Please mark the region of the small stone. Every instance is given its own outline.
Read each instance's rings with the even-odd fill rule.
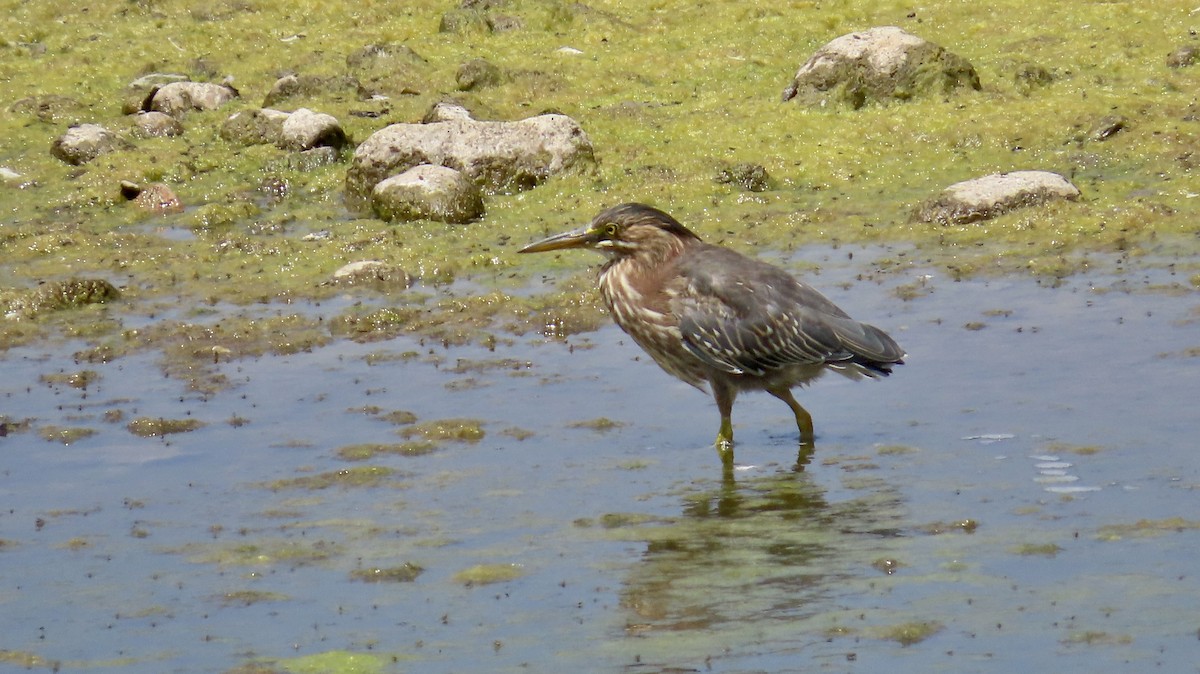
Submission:
[[[422,124],[427,124],[455,120],[472,120],[471,112],[466,108],[458,104],[450,102],[439,102],[434,104],[422,119]]]
[[[345,133],[336,119],[332,115],[315,112],[306,108],[299,108],[285,119],[281,128],[279,146],[283,149],[302,151],[321,146],[340,148],[346,141]]]
[[[1200,47],[1189,45],[1177,49],[1171,52],[1166,59],[1166,66],[1173,68],[1181,68],[1194,65],[1200,58]]]
[[[240,111],[232,115],[223,123],[220,134],[223,139],[246,146],[260,144],[277,144],[281,142],[283,125],[289,119],[289,113],[267,108]]]
[[[378,183],[372,191],[372,204],[375,214],[387,221],[427,219],[459,224],[468,222],[481,216],[484,211],[481,191],[459,171],[444,166],[420,165]]]
[[[157,89],[151,97],[149,109],[177,117],[191,110],[214,110],[226,104],[238,96],[238,92],[229,85],[188,81],[169,83]]]
[[[136,206],[147,211],[160,214],[178,213],[184,210],[181,201],[170,187],[161,183],[155,183],[143,187],[128,181],[121,181],[121,194]]]
[[[363,260],[347,264],[335,271],[330,282],[339,285],[358,285],[389,286],[398,287],[403,290],[411,285],[411,277],[401,268],[376,260]]]
[[[1120,115],[1111,115],[1100,120],[1092,129],[1089,134],[1089,138],[1094,141],[1103,141],[1126,129],[1129,121],[1124,117]]]
[[[157,137],[171,137],[181,135],[184,130],[182,124],[176,119],[164,113],[155,111],[137,112],[133,117],[134,133],[142,138]]]
[[[62,136],[54,141],[51,148],[51,155],[71,165],[81,165],[90,161],[103,154],[129,147],[128,143],[104,127],[96,124],[81,124],[72,127]]]
[[[461,65],[456,74],[456,82],[460,91],[470,91],[499,84],[503,79],[502,71],[498,67],[484,59],[478,58]]]
[[[770,187],[770,180],[767,171],[762,165],[749,163],[739,163],[727,168],[720,170],[715,178],[716,182],[723,184],[733,184],[746,191],[757,192],[767,191]]]

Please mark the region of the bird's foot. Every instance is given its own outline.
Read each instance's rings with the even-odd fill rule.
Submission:
[[[714,445],[723,464],[728,465],[732,465],[734,457],[733,446],[733,441],[731,437],[727,437],[719,434]]]

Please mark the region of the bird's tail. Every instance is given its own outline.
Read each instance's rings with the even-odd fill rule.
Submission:
[[[850,356],[845,362],[859,367],[861,374],[872,377],[889,375],[892,371],[893,366],[903,364],[906,353],[888,334],[876,327],[847,318],[837,320],[836,331]]]

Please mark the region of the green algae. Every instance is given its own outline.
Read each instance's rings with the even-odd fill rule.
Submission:
[[[366,461],[381,455],[419,456],[429,454],[438,450],[440,446],[437,442],[429,440],[417,440],[401,443],[367,443],[348,445],[339,448],[334,452],[340,459],[348,461]]]
[[[278,539],[258,539],[253,542],[212,544],[208,543],[191,543],[183,546],[176,551],[198,562],[221,565],[244,566],[267,566],[277,564],[305,565],[319,563],[336,558],[344,552],[340,546],[330,541],[314,540],[297,541]]]
[[[93,436],[98,432],[94,429],[85,427],[65,427],[53,425],[40,427],[38,433],[45,441],[58,442],[64,445],[69,445],[81,440]]]
[[[1170,533],[1176,533],[1200,529],[1200,520],[1189,519],[1181,517],[1172,517],[1160,519],[1142,519],[1131,523],[1111,524],[1100,527],[1097,532],[1097,538],[1104,541],[1116,541],[1131,538],[1144,538],[1155,537]]]
[[[18,318],[30,319],[51,312],[82,307],[91,304],[102,304],[114,301],[122,295],[109,281],[101,279],[73,279],[44,283],[29,291],[11,290],[0,290],[0,312],[9,319]]]
[[[129,432],[140,437],[159,437],[171,434],[191,432],[205,425],[202,421],[195,419],[174,419],[141,417],[128,422],[126,427]]]
[[[223,593],[214,598],[221,606],[250,606],[263,603],[285,601],[290,598],[286,595],[281,593],[255,590],[236,590]]]
[[[1055,557],[1059,553],[1063,551],[1062,547],[1054,543],[1025,543],[1016,546],[1010,550],[1015,554],[1025,556],[1030,556]]]
[[[413,582],[424,570],[422,566],[407,562],[399,566],[383,568],[375,567],[354,570],[350,574],[351,580],[374,583],[379,582]]]
[[[459,419],[451,418],[430,421],[406,427],[398,431],[404,438],[423,438],[432,442],[448,441],[470,443],[476,443],[484,438],[485,432],[482,427],[482,421],[473,419]]]
[[[453,577],[454,581],[469,586],[490,584],[515,580],[525,574],[522,566],[517,564],[494,564],[482,564],[471,566],[456,573]]]
[[[0,649],[0,663],[3,663],[28,670],[39,669],[45,669],[54,671],[58,671],[61,665],[58,661],[49,660],[35,653],[27,651],[4,649]]]
[[[291,478],[283,478],[262,485],[273,491],[290,490],[303,490],[316,491],[335,487],[346,488],[371,488],[384,485],[396,474],[396,470],[383,466],[362,466]]]
[[[100,379],[99,373],[93,370],[81,370],[81,371],[70,373],[64,373],[44,374],[39,377],[40,381],[49,385],[65,385],[71,387],[85,390],[92,384]]]
[[[344,651],[329,651],[327,652],[276,661],[273,663],[291,674],[379,674],[385,671],[396,659],[376,654]]]
[[[604,417],[594,418],[594,419],[574,421],[567,424],[570,428],[590,429],[597,432],[604,433],[611,431],[624,426],[624,424]]]
[[[921,642],[929,638],[943,629],[943,625],[935,621],[912,621],[884,627],[873,628],[870,633],[878,638],[894,641],[904,646],[910,646]]]
[[[1071,645],[1126,645],[1132,643],[1133,639],[1130,635],[1122,634],[1118,634],[1102,631],[1082,631],[1070,633],[1062,642]]]

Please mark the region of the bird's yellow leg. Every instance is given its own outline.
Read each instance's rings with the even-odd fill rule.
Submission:
[[[723,461],[732,461],[733,435],[731,419],[727,416],[723,416],[715,443],[715,446]]]
[[[782,387],[767,389],[770,394],[786,403],[793,411],[799,432],[801,443],[813,444],[815,437],[813,421],[810,413],[796,401],[789,388]]]
[[[717,404],[721,417],[721,424],[714,444],[724,464],[732,464],[733,458],[733,433],[731,417],[731,412],[736,392],[731,386],[717,382],[711,382],[714,398]]]

